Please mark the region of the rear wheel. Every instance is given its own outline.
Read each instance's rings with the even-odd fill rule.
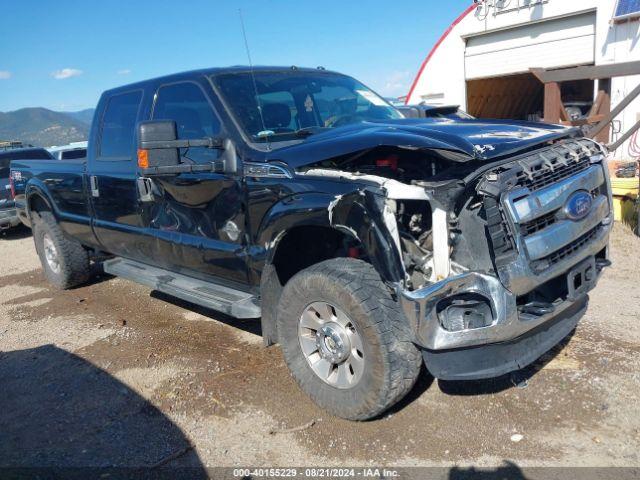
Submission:
[[[295,275],[284,288],[278,308],[278,332],[285,359],[294,377],[303,390],[320,406],[337,416],[353,420],[364,420],[378,416],[406,395],[414,385],[421,369],[421,356],[414,344],[410,342],[407,322],[398,305],[372,266],[359,260],[347,259],[334,259],[317,264]]]
[[[88,253],[81,244],[65,236],[56,221],[54,216],[49,212],[34,213],[33,226],[33,233],[36,250],[40,258],[45,275],[52,284],[61,289],[66,289],[74,287],[86,282],[90,277],[90,262]]]

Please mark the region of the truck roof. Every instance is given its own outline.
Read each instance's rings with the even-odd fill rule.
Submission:
[[[67,145],[53,146],[46,148],[50,153],[54,153],[62,151],[67,151],[77,149],[88,149],[88,141],[82,141],[80,142],[71,142]]]
[[[20,148],[15,148],[4,150],[0,150],[0,159],[8,157],[14,157],[18,156],[21,157],[26,158],[29,153],[35,152],[40,153],[44,152],[50,156],[46,149],[39,147],[18,147]]]
[[[346,76],[336,71],[327,70],[322,67],[313,68],[293,66],[256,66],[252,67],[245,65],[236,65],[238,66],[220,67],[215,67],[185,71],[148,79],[116,87],[105,91],[104,94],[111,94],[123,90],[129,90],[136,87],[141,87],[150,82],[157,82],[159,81],[168,83],[197,76],[207,76],[219,74],[248,73],[252,71],[257,72],[312,72],[316,73],[321,72],[328,74]]]

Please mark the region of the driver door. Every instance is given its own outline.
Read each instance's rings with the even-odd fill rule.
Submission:
[[[144,220],[155,239],[154,253],[156,264],[169,270],[208,280],[217,277],[241,283],[247,283],[247,267],[242,255],[245,238],[245,211],[241,174],[203,173],[190,173],[153,177],[152,200],[144,203]],[[151,118],[155,120],[172,120],[176,122],[179,139],[201,139],[205,137],[214,137],[220,134],[221,124],[207,95],[207,86],[190,80],[176,83],[162,85],[157,89]],[[219,150],[202,147],[193,147],[180,150],[181,162],[197,164],[215,162],[220,154]]]

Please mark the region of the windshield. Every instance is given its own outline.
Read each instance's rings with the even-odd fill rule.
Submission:
[[[350,77],[320,71],[314,72],[293,70],[276,72],[255,72],[255,85],[250,73],[235,73],[215,75],[213,80],[231,111],[245,132],[255,142],[268,142],[291,141],[319,130],[333,128],[359,122],[398,119],[403,118],[402,114],[387,102],[365,86]]]
[[[426,111],[426,117],[435,118],[442,118],[458,120],[471,120],[475,118],[457,107],[451,107],[449,108],[445,107]]]

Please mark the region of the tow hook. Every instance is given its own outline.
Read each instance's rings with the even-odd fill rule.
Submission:
[[[541,316],[553,313],[555,309],[554,305],[550,303],[540,302],[536,302],[534,301],[521,306],[519,308],[520,313],[529,314],[537,316]]]

